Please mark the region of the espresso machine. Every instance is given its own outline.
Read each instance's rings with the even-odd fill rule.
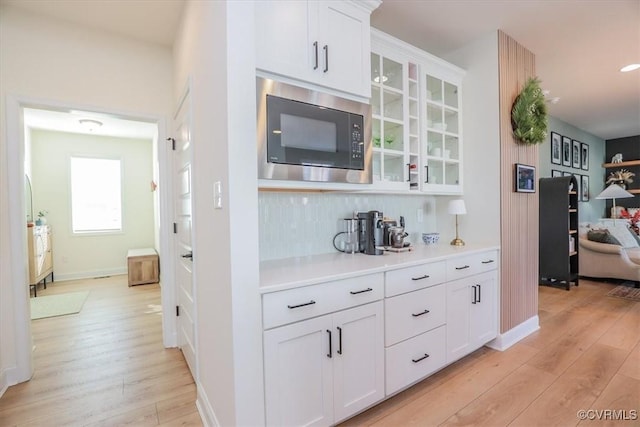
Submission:
[[[384,252],[383,248],[384,244],[384,222],[383,213],[379,211],[370,211],[366,212],[360,212],[357,214],[358,222],[359,246],[359,252],[370,255],[382,255]]]

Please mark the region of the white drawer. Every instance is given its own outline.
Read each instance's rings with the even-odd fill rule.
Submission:
[[[428,287],[444,282],[446,277],[445,268],[445,261],[430,263],[412,267],[389,271],[385,273],[385,296],[388,297]]]
[[[482,253],[471,255],[452,258],[446,261],[446,280],[449,281],[458,279],[496,269],[498,264],[498,251],[488,251]]]
[[[423,378],[444,366],[446,362],[446,325],[440,327],[386,349],[386,395],[389,395]]]
[[[270,293],[263,295],[263,328],[268,329],[277,326],[302,320],[351,307],[383,299],[383,286],[384,278],[382,273],[374,274],[298,288]]]
[[[446,286],[442,284],[436,286],[385,299],[385,345],[389,346],[445,324],[446,320]]]

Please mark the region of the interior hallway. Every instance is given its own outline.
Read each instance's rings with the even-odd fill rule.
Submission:
[[[104,278],[48,283],[46,291],[39,285],[38,298],[48,295],[86,290],[91,291],[80,313],[32,321],[34,352],[34,374],[31,381],[10,387],[0,399],[0,426],[105,426],[126,425],[145,426],[168,425],[202,425],[195,405],[196,386],[179,349],[163,349],[160,298],[160,286],[156,284],[128,287],[126,274]]]

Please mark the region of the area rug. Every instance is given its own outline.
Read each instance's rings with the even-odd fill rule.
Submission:
[[[31,320],[74,314],[80,312],[90,291],[84,291],[82,292],[75,292],[55,295],[51,295],[36,297],[30,299],[31,305]]]
[[[606,296],[610,296],[617,297],[627,299],[640,302],[640,288],[630,287],[631,286],[620,285],[610,291]]]

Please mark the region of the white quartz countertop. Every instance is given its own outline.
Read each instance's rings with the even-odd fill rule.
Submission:
[[[500,249],[497,245],[468,245],[461,247],[456,247],[442,243],[434,245],[416,245],[411,251],[398,253],[386,252],[382,255],[377,255],[333,253],[264,261],[260,263],[260,293],[266,293],[369,274],[377,273],[445,259],[457,256],[471,255],[475,253]]]

